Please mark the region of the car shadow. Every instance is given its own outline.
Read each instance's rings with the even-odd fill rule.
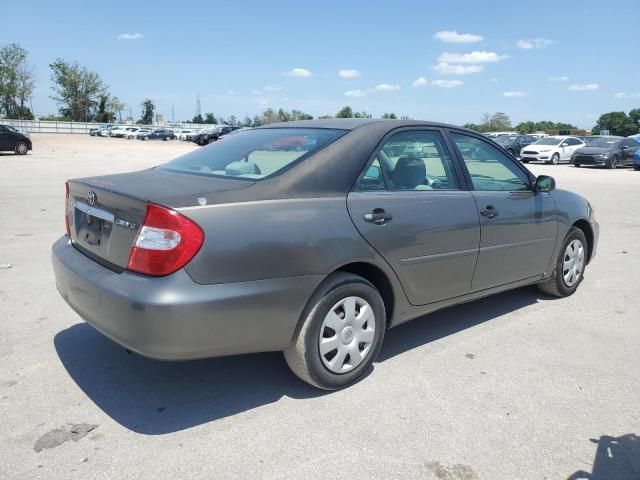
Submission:
[[[636,480],[640,479],[640,436],[633,434],[627,434],[619,437],[607,436],[602,436],[598,439],[591,439],[591,442],[598,444],[590,473],[582,470],[577,471],[570,476],[567,480]]]
[[[165,362],[149,359],[128,352],[85,323],[78,323],[58,333],[54,340],[56,351],[64,367],[75,382],[94,403],[117,422],[126,428],[141,434],[158,435],[177,431],[251,410],[258,407],[276,402],[283,397],[298,399],[317,397],[329,393],[314,388],[297,379],[289,370],[280,352],[265,353],[182,362]],[[386,335],[381,353],[376,363],[382,362],[396,355],[479,324],[536,302],[542,295],[534,288],[522,288],[437,312],[389,330]]]

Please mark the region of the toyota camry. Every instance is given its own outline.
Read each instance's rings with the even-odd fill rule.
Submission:
[[[69,180],[66,184],[66,233],[53,246],[53,263],[57,288],[69,305],[91,325],[126,348],[155,359],[180,360],[265,351],[281,351],[296,376],[321,389],[339,389],[358,381],[372,366],[388,328],[448,306],[534,283],[544,292],[563,298],[577,290],[596,251],[599,228],[589,201],[576,194],[556,188],[553,177],[535,176],[497,144],[479,134],[451,125],[405,120],[344,120],[295,121],[248,130],[144,171]]]

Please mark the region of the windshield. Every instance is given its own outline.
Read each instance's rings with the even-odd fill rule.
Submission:
[[[607,138],[599,137],[587,142],[588,146],[592,147],[607,148],[612,148],[616,146],[620,141],[620,139],[614,138]]]
[[[232,136],[223,142],[216,142],[158,167],[165,170],[220,177],[257,180],[273,175],[327,145],[346,133],[345,129],[270,128],[247,130]]]
[[[533,144],[538,145],[550,145],[554,146],[559,144],[561,140],[561,139],[553,137],[547,137],[538,140]]]

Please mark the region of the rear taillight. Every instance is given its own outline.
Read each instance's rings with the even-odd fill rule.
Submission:
[[[201,247],[204,241],[204,232],[195,222],[173,210],[149,203],[147,207],[145,218],[136,238],[135,244],[131,250],[127,268],[132,271],[146,275],[163,276],[171,274],[185,266],[195,255]]]
[[[65,217],[66,235],[70,237],[71,233],[70,234],[69,212],[69,186],[68,182],[65,182]]]

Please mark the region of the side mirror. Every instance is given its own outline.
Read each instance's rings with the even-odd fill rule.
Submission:
[[[556,183],[554,178],[550,176],[544,175],[539,175],[536,179],[534,186],[534,191],[539,192],[550,192],[556,188]]]
[[[569,146],[568,143],[564,142],[566,143],[562,143],[561,146],[561,147],[565,147]]]

